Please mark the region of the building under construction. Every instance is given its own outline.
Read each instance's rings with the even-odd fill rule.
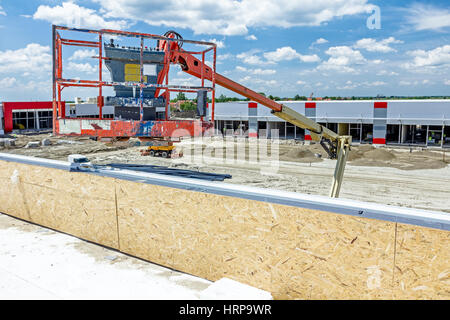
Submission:
[[[175,174],[167,168],[150,171],[150,166],[127,164],[95,165],[84,155],[72,154],[65,161],[14,154],[10,152],[0,153],[0,212],[74,236],[176,270],[214,281],[225,277],[265,290],[277,299],[449,299],[448,278],[450,213],[409,208],[338,198],[344,177],[344,169],[354,140],[381,145],[394,142],[446,147],[450,116],[447,101],[285,102],[274,101],[215,72],[216,44],[184,39],[174,31],[159,35],[113,30],[90,30],[53,26],[53,98],[51,102],[52,129],[55,136],[118,140],[134,138],[163,140],[178,137],[202,137],[222,133],[246,136],[253,142],[272,137],[272,129],[278,129],[280,139],[301,139],[315,142],[329,157],[321,168],[291,163],[288,168],[291,175],[298,169],[315,170],[312,182],[306,185],[313,190],[324,175],[321,171],[330,169],[324,179],[332,181],[328,197],[273,189],[274,174],[270,178],[270,189],[222,182],[231,176],[186,172]],[[63,77],[62,46],[81,46],[98,49],[99,74],[97,81]],[[19,130],[40,129],[42,106],[26,109],[24,104],[3,104],[5,130],[9,131],[20,125]],[[197,94],[197,117],[193,119],[171,119],[168,107],[171,92],[188,92]],[[98,90],[98,96],[87,103],[66,104],[61,93],[71,87],[86,87]],[[182,71],[200,80],[201,86],[177,86],[169,84],[168,73],[172,64],[180,65]],[[214,103],[217,84],[250,99],[244,103]],[[136,47],[104,41],[106,35],[132,38],[140,42]],[[67,31],[92,35],[93,40],[69,39],[63,35]],[[102,78],[103,62],[111,74],[110,82]],[[103,87],[113,87],[115,96],[103,96]],[[187,50],[186,44],[207,46],[204,50]],[[206,64],[205,56],[212,53],[212,65]],[[13,116],[26,111],[26,121]],[[372,182],[363,176],[365,187]]]
[[[341,134],[351,135],[353,142],[357,143],[441,147],[450,147],[450,100],[433,100],[424,100],[353,101],[328,101],[304,102],[282,101],[296,111]],[[242,137],[255,136],[265,138],[271,136],[271,130],[278,130],[277,135],[279,139],[293,139],[307,142],[310,138],[304,129],[295,126],[274,116],[268,109],[253,102],[229,102],[227,103],[216,103],[214,128],[216,134],[223,134],[231,130],[231,134]],[[2,128],[7,132],[21,132],[41,130],[50,130],[52,126],[52,102],[3,102],[3,110]],[[67,118],[96,118],[99,114],[96,98],[86,99],[86,102],[77,97],[73,103],[64,103],[64,111]],[[116,114],[118,109],[107,103],[103,108],[103,116],[106,120],[124,116]],[[162,101],[152,109],[152,117],[158,120],[165,119],[166,109]],[[209,108],[205,119],[211,119]]]

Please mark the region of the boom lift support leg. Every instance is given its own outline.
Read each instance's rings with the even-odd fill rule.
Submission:
[[[338,141],[338,150],[337,161],[333,177],[332,186],[330,192],[330,197],[337,198],[339,197],[339,194],[342,183],[346,162],[350,151],[351,140],[351,136],[341,136]]]

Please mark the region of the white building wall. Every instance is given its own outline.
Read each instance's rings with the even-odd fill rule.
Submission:
[[[373,117],[374,101],[316,101],[316,122],[341,123],[366,123],[368,124],[373,123]]]
[[[406,100],[400,101],[389,101],[387,111],[388,124],[405,124],[428,125],[450,125],[450,100]]]
[[[248,120],[248,102],[244,101],[243,102],[239,101],[240,102],[215,103],[215,120]],[[211,116],[211,107],[208,107],[208,115]],[[211,106],[211,104],[208,105]]]
[[[387,115],[387,124],[445,125],[450,126],[450,100],[388,100]],[[374,116],[374,103],[377,101],[369,100],[365,101],[311,101],[316,103],[316,122],[341,123],[359,123],[372,124]],[[228,103],[216,103],[215,110],[215,120],[248,120],[248,102],[230,102]],[[284,121],[270,113],[271,109],[258,104],[258,121],[270,121],[277,122]],[[305,103],[310,101],[279,101],[288,106],[301,114],[305,115]]]

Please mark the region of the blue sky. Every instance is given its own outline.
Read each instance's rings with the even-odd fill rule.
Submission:
[[[284,1],[246,0],[238,1],[194,0],[95,0],[61,1],[0,0],[0,101],[29,100],[49,100],[51,96],[51,23],[97,29],[108,28],[161,34],[170,29],[177,30],[185,39],[215,41],[218,45],[218,72],[255,90],[287,98],[296,94],[320,96],[433,95],[450,95],[450,7],[448,1],[421,1],[313,0]],[[65,76],[72,78],[94,79],[98,73],[91,51],[78,48],[64,49]],[[197,80],[191,78],[176,67],[172,69],[170,77],[172,84],[198,84]],[[95,96],[97,91],[71,88],[64,91],[64,98]],[[218,89],[218,94],[236,95],[224,89]],[[105,95],[113,93],[107,90]]]

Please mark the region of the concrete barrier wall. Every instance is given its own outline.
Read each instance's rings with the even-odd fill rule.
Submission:
[[[214,281],[226,277],[269,291],[278,299],[450,299],[450,234],[448,230],[437,229],[397,222],[372,219],[345,214],[198,191],[108,177],[90,173],[72,172],[54,168],[0,160],[0,212],[74,235],[171,268]],[[245,188],[256,193],[257,188]]]

